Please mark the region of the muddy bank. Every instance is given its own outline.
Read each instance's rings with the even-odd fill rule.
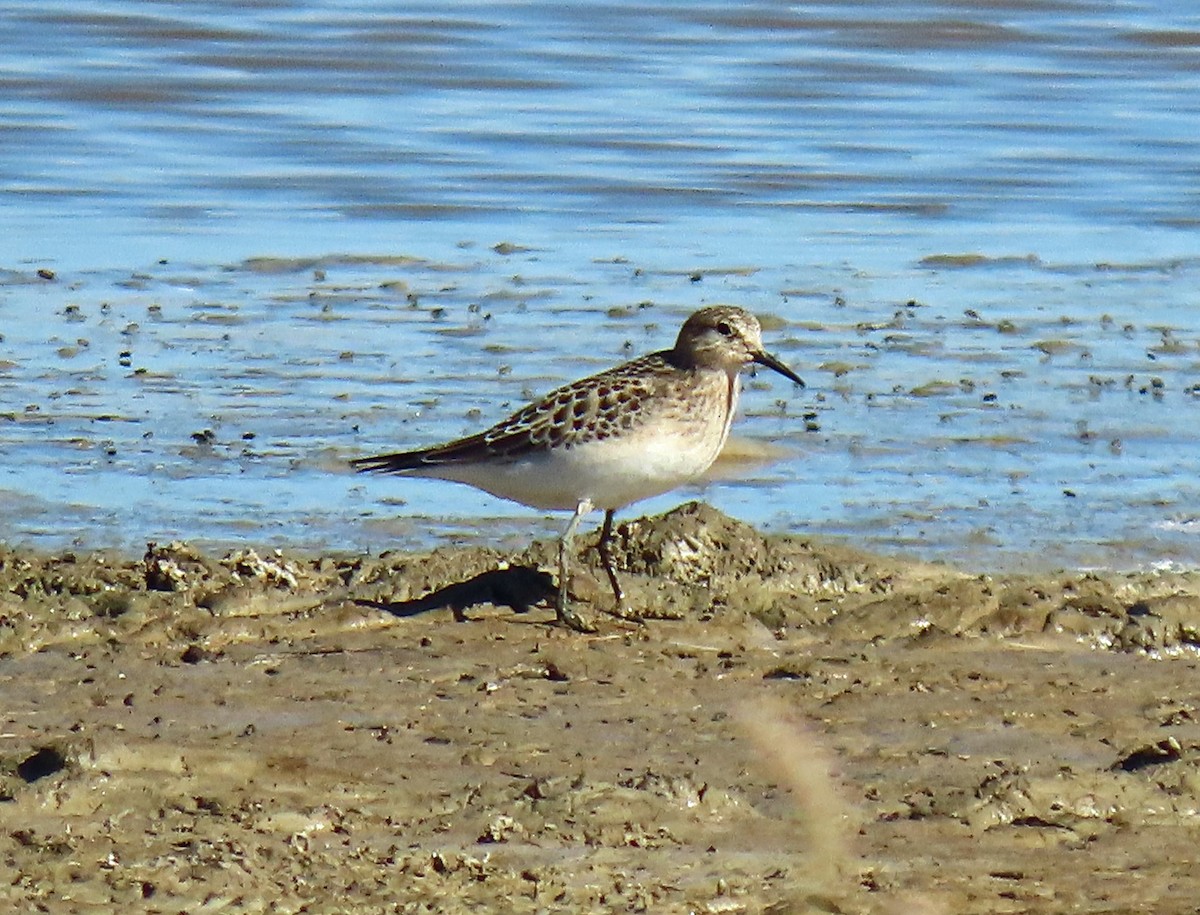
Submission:
[[[91,912],[96,906],[159,912],[597,911],[824,912],[1191,911],[1200,889],[1194,838],[1200,807],[1200,699],[1195,688],[1200,627],[1200,573],[1178,572],[981,576],[796,537],[768,538],[700,504],[620,526],[615,554],[644,625],[633,628],[599,611],[608,594],[590,537],[570,589],[601,632],[586,637],[549,626],[554,543],[538,543],[519,556],[478,548],[367,557],[242,552],[207,556],[183,544],[156,545],[142,558],[0,552],[0,850],[9,866],[0,899],[22,911]]]

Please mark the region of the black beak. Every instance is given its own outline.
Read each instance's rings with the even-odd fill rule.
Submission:
[[[764,351],[759,351],[753,355],[752,359],[756,363],[772,369],[795,383],[802,388],[805,387],[804,381],[789,368],[775,357]]]

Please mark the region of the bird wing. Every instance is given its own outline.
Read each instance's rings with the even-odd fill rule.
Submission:
[[[638,406],[661,389],[663,379],[676,370],[669,363],[670,350],[644,356],[616,367],[558,388],[488,429],[461,439],[424,449],[357,459],[350,462],[360,472],[400,473],[433,465],[490,460],[514,459],[524,454],[602,440],[636,425],[646,418]]]

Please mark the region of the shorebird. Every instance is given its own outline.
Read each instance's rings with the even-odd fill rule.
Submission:
[[[764,365],[803,387],[802,378],[764,349],[758,320],[738,307],[718,306],[699,309],[685,321],[672,348],[656,352],[560,387],[481,433],[427,448],[351,460],[357,471],[434,478],[468,484],[488,493],[538,509],[574,512],[559,542],[557,621],[578,631],[592,631],[569,606],[567,590],[568,554],[580,521],[595,508],[605,512],[597,548],[621,616],[626,614],[625,595],[613,566],[610,545],[615,511],[636,502],[669,491],[703,476],[716,459],[727,440],[739,397],[741,371],[752,364]]]

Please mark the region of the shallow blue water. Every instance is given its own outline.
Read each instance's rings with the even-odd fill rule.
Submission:
[[[751,384],[741,434],[779,442],[793,457],[729,481],[646,504],[652,511],[697,494],[746,519],[778,529],[844,534],[859,544],[977,565],[1195,563],[1199,385],[1200,15],[1165,3],[657,4],[103,3],[6,3],[0,22],[0,398],[0,541],[130,547],[171,537],[363,550],[479,535],[479,515],[501,517],[482,534],[514,543],[562,524],[448,484],[355,478],[341,471],[345,458],[371,450],[428,444],[478,427],[560,382],[669,342],[689,310],[709,302],[737,302],[773,319],[768,342],[809,381],[805,393],[763,376]]]

